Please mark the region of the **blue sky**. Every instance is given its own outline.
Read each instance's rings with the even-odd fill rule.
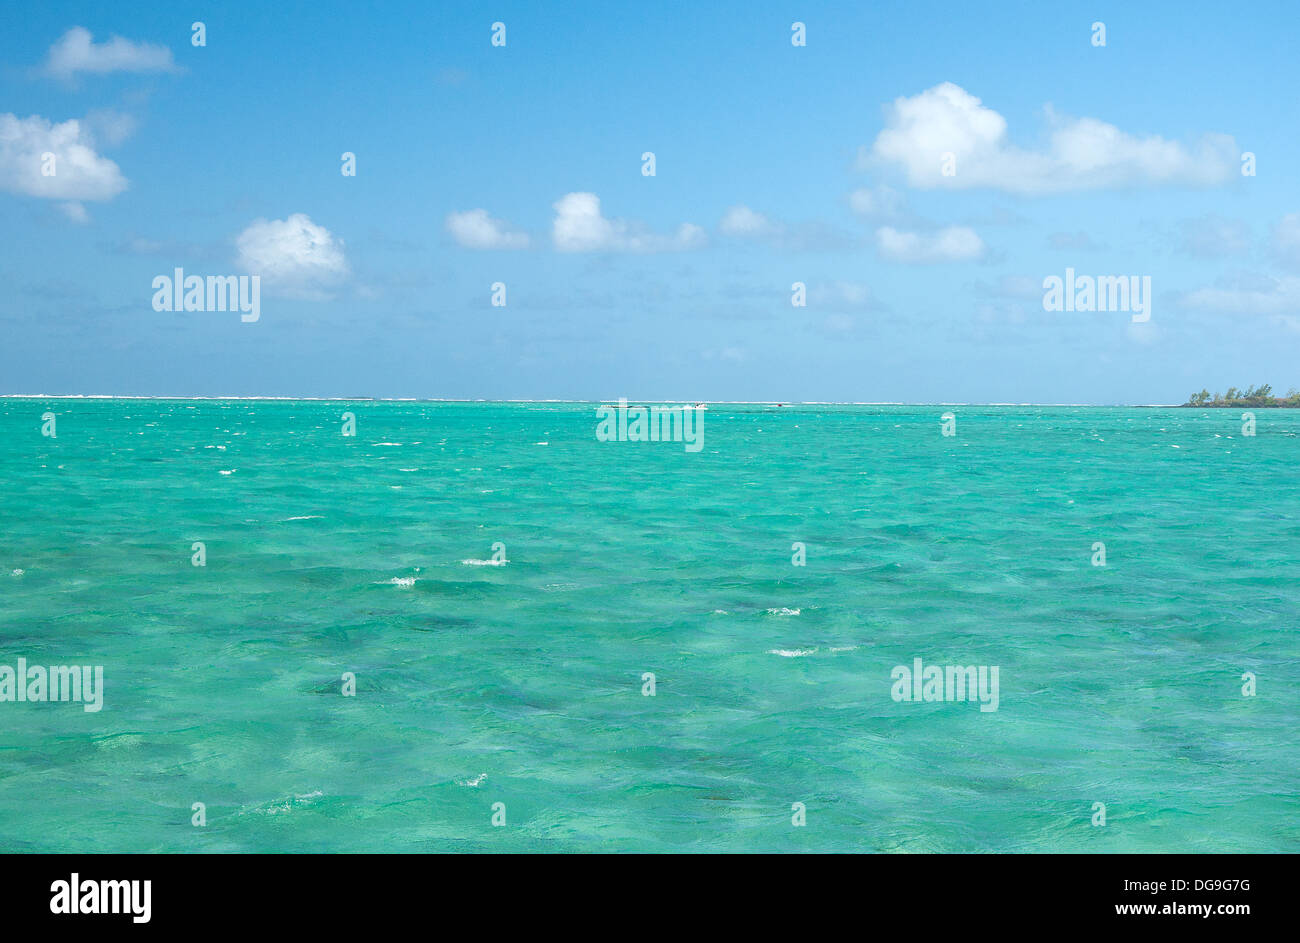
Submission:
[[[0,392],[690,400],[1139,403],[1180,401],[1203,386],[1300,386],[1300,196],[1294,40],[1300,14],[1282,1],[1234,8],[1190,3],[723,3],[692,6],[534,3],[366,5],[321,1],[308,4],[7,4],[0,14]],[[155,312],[151,280],[177,267],[197,275],[261,274],[263,299],[256,324],[226,312]],[[1070,267],[1080,274],[1151,277],[1151,320],[1135,324],[1127,311],[1043,311],[1043,279]],[[58,172],[42,179],[39,156],[54,153]],[[192,22],[205,23],[207,46],[191,45]],[[793,282],[807,285],[807,306],[791,305]],[[356,177],[340,173],[342,153],[356,154]],[[806,46],[791,45],[793,22],[806,23]],[[1255,154],[1256,176],[1240,174],[1242,152]],[[506,306],[491,305],[492,283],[506,284]],[[505,23],[506,45],[492,46],[492,23]],[[939,154],[955,155],[955,174],[943,176]],[[1093,45],[1093,22],[1105,23],[1106,46]],[[644,152],[655,153],[655,176],[642,175]]]

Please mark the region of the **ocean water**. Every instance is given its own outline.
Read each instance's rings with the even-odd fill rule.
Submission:
[[[103,665],[103,710],[72,703],[0,702],[0,852],[690,851],[1035,852],[1300,851],[1300,412],[1259,409],[1257,436],[1243,436],[1240,411],[1154,408],[713,405],[703,416],[703,449],[692,455],[679,443],[597,442],[593,404],[39,399],[0,399],[0,665]],[[998,710],[963,701],[896,702],[891,671],[920,657],[929,665],[999,666]],[[44,412],[56,413],[56,438],[40,434]],[[956,435],[940,434],[945,411],[956,413]],[[340,434],[346,411],[356,414],[356,436]],[[192,566],[194,542],[205,543],[206,566]],[[356,696],[342,695],[345,672],[356,675]],[[1093,566],[1095,542],[1105,543],[1106,566]]]

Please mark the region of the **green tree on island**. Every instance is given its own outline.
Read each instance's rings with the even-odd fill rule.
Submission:
[[[1203,388],[1200,392],[1192,395],[1184,405],[1192,407],[1232,408],[1253,407],[1287,407],[1300,408],[1300,390],[1292,387],[1285,397],[1274,397],[1271,384],[1263,384],[1256,387],[1249,387],[1241,391],[1236,387],[1229,387],[1225,393],[1210,394],[1208,390]]]

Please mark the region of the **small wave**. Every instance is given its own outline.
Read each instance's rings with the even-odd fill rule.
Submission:
[[[392,585],[406,588],[413,587],[416,581],[416,577],[395,577],[379,585]]]
[[[20,568],[16,568],[11,571],[11,576],[17,577],[21,577],[25,571]]]
[[[284,800],[273,801],[262,806],[248,811],[258,814],[273,815],[290,812],[298,806],[309,805],[315,800],[323,796],[323,792],[318,790],[305,794],[296,794]],[[246,813],[240,811],[241,815]]]
[[[305,515],[303,516],[293,516],[283,520],[285,521],[283,522],[300,520],[319,519],[323,519],[323,516],[319,515]]]
[[[233,470],[219,470],[220,475],[230,475],[234,474],[236,470],[232,469]]]
[[[765,611],[770,615],[793,616],[801,615],[801,609],[779,608],[769,608]]]
[[[790,650],[776,649],[768,650],[767,653],[789,658],[796,657],[805,657],[816,653],[818,649],[815,648],[811,649]]]
[[[487,778],[487,773],[480,773],[479,775],[470,779],[462,781],[458,781],[458,785],[470,787],[479,787]]]
[[[504,566],[509,561],[490,559],[483,560],[477,559],[466,559],[461,561],[462,565],[479,566]]]

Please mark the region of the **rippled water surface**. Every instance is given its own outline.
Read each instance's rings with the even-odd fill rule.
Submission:
[[[698,454],[677,443],[597,442],[593,405],[356,402],[0,399],[0,665],[103,665],[104,709],[91,713],[72,703],[0,703],[0,851],[1300,851],[1300,412],[1259,409],[1257,436],[1243,436],[1240,411],[1153,408],[710,406]],[[927,664],[999,666],[1000,704],[895,702],[890,671],[919,657]],[[40,435],[44,412],[55,412],[57,438]],[[941,435],[943,412],[956,413],[956,436]],[[342,436],[343,412],[356,414],[356,436]],[[195,802],[206,804],[206,827],[190,824]],[[792,827],[793,803],[804,803],[807,826]],[[345,672],[356,674],[356,697],[341,694]],[[192,566],[194,542],[205,544],[206,567]],[[505,804],[505,827],[492,827],[493,804]],[[1246,672],[1256,675],[1257,696],[1242,696]],[[1106,805],[1106,826],[1092,826],[1096,802]]]

